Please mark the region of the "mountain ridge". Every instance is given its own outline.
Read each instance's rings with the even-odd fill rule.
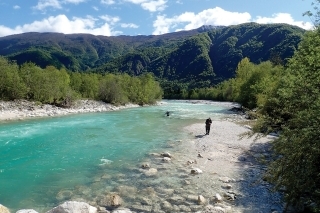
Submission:
[[[158,79],[166,81],[176,81],[188,84],[192,87],[208,87],[234,76],[236,67],[240,60],[247,56],[254,64],[276,57],[283,63],[292,56],[306,30],[287,24],[268,24],[246,23],[241,25],[223,26],[216,26],[206,25],[193,30],[174,32],[161,35],[147,35],[129,36],[125,35],[115,36],[96,36],[88,34],[39,33],[35,32],[13,35],[0,38],[0,54],[20,64],[30,61],[42,67],[52,65],[58,68],[65,68],[71,71],[109,73],[127,73],[131,75],[139,75],[146,72],[152,72]]]

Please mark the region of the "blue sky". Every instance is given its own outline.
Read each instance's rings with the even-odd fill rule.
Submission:
[[[188,30],[197,28],[203,25],[222,25],[226,26],[249,22],[266,23],[286,23],[299,26],[306,29],[312,29],[312,23],[309,18],[302,15],[305,11],[312,9],[312,0],[203,0],[0,0],[0,37],[15,34],[27,32],[58,32],[67,34],[76,33],[87,33],[97,35],[113,36],[120,35],[155,35],[184,30]]]

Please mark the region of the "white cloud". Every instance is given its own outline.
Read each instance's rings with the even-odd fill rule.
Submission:
[[[281,13],[275,14],[271,17],[257,17],[256,19],[252,19],[251,15],[246,12],[243,13],[226,11],[219,7],[215,7],[210,9],[204,10],[196,14],[192,12],[187,12],[170,18],[165,15],[158,15],[156,20],[153,23],[154,30],[152,34],[162,34],[174,31],[195,29],[200,27],[203,25],[211,25],[220,26],[218,25],[226,26],[233,25],[250,22],[265,23],[285,23],[298,26],[305,29],[312,29],[313,25],[309,22],[295,21],[290,14],[285,13]]]
[[[134,4],[138,4],[145,10],[147,10],[151,12],[163,11],[167,7],[166,2],[167,4],[167,0],[126,0],[124,1],[129,2]]]
[[[298,26],[304,29],[309,30],[313,28],[313,24],[309,22],[297,21],[295,21],[291,15],[292,14],[284,13],[276,13],[278,14],[273,14],[272,17],[263,17],[259,16],[253,21],[255,22],[263,24],[270,23],[284,23],[292,25]]]
[[[145,2],[141,4],[141,5],[144,10],[147,10],[151,12],[161,11],[165,10],[166,6],[167,8],[166,3],[168,1],[162,0],[157,0],[159,1],[155,1]]]
[[[85,33],[97,35],[103,35],[107,36],[116,35],[123,32],[113,31],[112,27],[109,27],[113,24],[112,21],[115,21],[115,19],[111,19],[111,23],[105,22],[99,25],[96,23],[102,19],[96,19],[90,16],[88,16],[85,18],[74,17],[70,19],[65,15],[61,14],[63,15],[51,16],[40,21],[35,21],[29,24],[25,24],[21,26],[19,25],[12,29],[2,25],[0,25],[0,36],[4,36],[13,34],[17,34],[27,32],[56,32],[68,34],[79,33]]]
[[[95,6],[92,7],[95,11],[99,11],[99,8]]]
[[[208,9],[196,14],[192,12],[186,12],[178,16],[175,16],[171,18],[166,18],[166,16],[162,15],[157,16],[157,20],[153,22],[154,29],[155,27],[153,34],[161,34],[176,30],[178,26],[184,25],[181,30],[189,30],[197,28],[203,25],[225,25],[223,26],[242,23],[250,21],[251,17],[249,13],[244,13],[232,12],[226,11],[218,7],[212,9]]]
[[[135,24],[131,23],[122,23],[121,26],[123,28],[139,28],[139,26]]]
[[[39,10],[43,10],[47,8],[47,7],[51,7],[56,9],[60,9],[62,8],[60,2],[57,0],[40,0],[37,5],[32,8]]]
[[[16,5],[12,7],[17,10],[18,9],[20,9],[20,6],[19,5]]]
[[[115,4],[115,1],[113,0],[101,0],[101,3],[104,4],[110,5]]]

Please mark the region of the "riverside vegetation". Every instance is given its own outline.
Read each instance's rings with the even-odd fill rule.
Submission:
[[[315,15],[315,29],[304,34],[301,42],[291,58],[286,61],[276,55],[272,60],[256,63],[250,62],[250,57],[242,57],[235,70],[235,76],[212,87],[193,88],[188,91],[177,87],[181,98],[202,99],[209,99],[225,101],[235,101],[251,111],[251,117],[257,118],[253,131],[266,134],[273,132],[279,133],[279,137],[273,143],[273,149],[274,153],[272,162],[268,165],[268,169],[265,175],[266,179],[275,185],[275,189],[284,191],[286,202],[299,210],[306,209],[313,212],[320,212],[320,142],[319,138],[320,114],[319,108],[320,104],[320,42],[319,11]],[[66,70],[53,67],[42,68],[30,63],[19,65],[1,57],[0,62],[1,81],[0,86],[2,99],[12,100],[16,98],[27,98],[49,103],[64,103],[68,98],[79,97],[96,98],[113,103],[120,103],[130,101],[141,104],[151,103],[162,96],[161,88],[152,74],[145,74],[140,77],[132,77],[125,75],[67,72]],[[206,35],[200,35],[198,42],[206,46]],[[253,52],[259,48],[258,44],[250,47]],[[228,41],[239,42],[234,38],[230,37]],[[160,79],[162,83],[168,79]],[[198,63],[204,65],[203,60]],[[206,71],[211,72],[207,66]],[[250,44],[249,39],[245,44]],[[229,58],[234,62],[236,59]]]
[[[76,99],[83,98],[99,100],[116,105],[120,104],[133,103],[141,105],[154,103],[162,97],[162,89],[151,74],[146,74],[136,77],[131,77],[128,75],[122,75],[108,74],[104,75],[91,73],[82,73],[68,72],[64,69],[59,70],[53,66],[49,66],[43,69],[32,63],[26,63],[19,67],[15,62],[9,62],[5,57],[0,57],[0,73],[1,77],[0,84],[0,98],[3,100],[8,100],[23,99],[35,101],[42,103],[52,104],[64,107],[70,107]]]

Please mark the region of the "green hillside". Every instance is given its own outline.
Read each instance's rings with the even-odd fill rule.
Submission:
[[[87,34],[74,34],[68,35],[57,33],[28,33],[4,37],[0,38],[0,54],[21,64],[28,62],[32,62],[43,68],[49,65],[74,71],[104,73],[127,73],[133,76],[137,76],[151,71],[164,87],[169,81],[180,88],[208,87],[235,76],[236,67],[240,60],[247,57],[254,63],[270,60],[275,60],[279,63],[286,64],[286,59],[292,56],[306,30],[286,24],[263,24],[249,23],[227,27],[219,27],[205,26],[195,30],[170,33],[162,35],[138,36],[95,36]]]

